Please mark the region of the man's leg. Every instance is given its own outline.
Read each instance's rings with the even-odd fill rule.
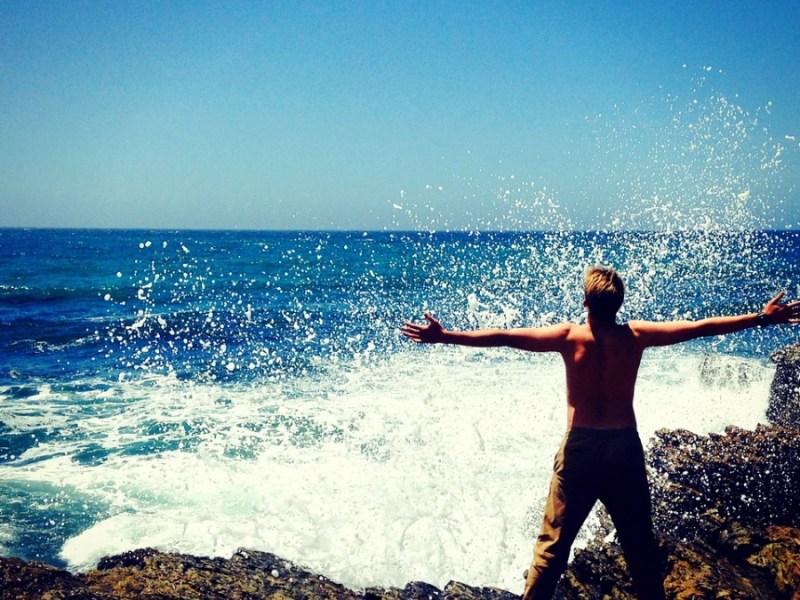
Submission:
[[[614,523],[633,582],[639,600],[661,600],[665,598],[663,584],[661,556],[654,536],[651,515],[651,502],[645,467],[643,451],[638,436],[634,439],[621,440],[614,450],[614,460],[618,468],[611,470],[600,498],[605,505]]]
[[[534,548],[533,560],[528,571],[523,600],[547,600],[551,598],[559,579],[566,567],[572,545],[582,525],[595,503],[597,498],[589,481],[583,481],[587,465],[582,459],[581,452],[571,451],[569,441],[566,440],[556,457],[549,493],[546,503],[542,527]]]

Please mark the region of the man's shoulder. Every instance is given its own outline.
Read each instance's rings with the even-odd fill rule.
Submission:
[[[671,322],[636,319],[636,320],[627,321],[626,325],[635,333],[648,331],[663,328]]]
[[[697,322],[683,320],[667,321],[653,321],[639,320],[629,322],[633,337],[644,347],[670,345],[691,339],[693,328]]]
[[[570,322],[566,321],[561,323],[556,326],[563,337],[567,340],[573,339],[573,340],[592,335],[591,334],[591,330],[588,324],[584,322],[582,323]]]
[[[517,330],[528,336],[533,337],[542,338],[540,337],[566,339],[581,326],[575,323],[565,321],[553,324]]]
[[[571,333],[581,331],[587,329],[588,327],[586,323],[577,323],[569,321],[565,321],[551,326],[555,329],[562,332],[563,334],[567,335]]]

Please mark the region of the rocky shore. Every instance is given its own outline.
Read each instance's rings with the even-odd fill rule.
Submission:
[[[771,422],[752,431],[729,427],[726,433],[703,436],[680,430],[660,430],[650,444],[648,457],[653,488],[653,513],[663,554],[667,597],[678,600],[701,599],[800,600],[800,345],[773,354],[777,366],[768,413]],[[76,575],[44,564],[0,557],[0,599],[139,599],[143,600],[214,599],[303,599],[326,598],[372,600],[512,600],[520,590],[512,592],[451,582],[442,589],[418,581],[403,588],[352,590],[271,554],[242,549],[229,559],[195,557],[144,549],[103,559],[94,571]],[[618,544],[606,541],[610,530],[601,528],[587,548],[577,552],[559,586],[556,598],[563,600],[636,600]]]

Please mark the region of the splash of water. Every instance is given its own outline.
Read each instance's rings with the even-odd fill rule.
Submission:
[[[466,210],[467,229],[475,232],[498,231],[552,232],[544,245],[535,237],[517,243],[518,260],[481,261],[479,282],[465,295],[470,324],[534,324],[576,316],[569,308],[524,314],[510,289],[527,290],[533,270],[552,282],[552,290],[537,288],[536,293],[563,299],[564,306],[573,308],[580,272],[590,264],[608,264],[622,271],[631,290],[625,305],[626,314],[657,319],[696,318],[727,310],[750,310],[756,308],[730,296],[730,281],[744,281],[744,296],[762,301],[762,289],[794,288],[789,278],[769,282],[763,264],[786,262],[782,250],[770,242],[767,232],[782,221],[782,206],[791,189],[785,179],[787,167],[798,159],[797,148],[771,135],[769,124],[771,103],[750,110],[735,96],[720,91],[724,78],[706,66],[698,76],[680,82],[677,92],[665,92],[634,104],[620,103],[607,112],[586,118],[585,140],[590,161],[575,167],[588,173],[578,202],[565,200],[554,187],[514,174],[463,177],[469,192],[448,205],[444,186],[430,186],[416,197],[404,191],[404,205],[398,205],[393,226],[400,227],[403,222],[434,231],[466,219],[459,211],[479,199],[477,211]],[[594,206],[594,227],[603,235],[566,236]],[[495,290],[498,272],[508,283],[505,290]],[[699,301],[679,303],[682,298],[694,298],[699,288],[704,290]],[[629,232],[643,232],[634,241]]]

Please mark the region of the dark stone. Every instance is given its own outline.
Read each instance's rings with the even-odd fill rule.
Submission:
[[[39,562],[26,562],[16,558],[0,558],[0,599],[5,600],[18,599],[22,600],[31,599],[50,598],[54,600],[70,599],[79,600],[104,600],[105,596],[98,595],[87,589],[82,579],[63,570]]]
[[[150,548],[145,548],[103,558],[98,562],[97,570],[107,570],[115,568],[142,567],[146,558],[150,557],[159,553],[157,550]]]
[[[364,600],[438,600],[444,598],[441,590],[429,584],[422,582],[411,582],[402,589],[392,588],[385,589],[381,588],[369,588],[364,591]]]
[[[776,365],[776,371],[771,386],[769,403],[767,411],[767,416],[770,422],[795,429],[800,429],[800,343],[777,351],[771,355],[771,359]]]
[[[616,600],[636,600],[625,562],[619,549],[616,545],[599,543],[595,540],[586,549],[576,550],[574,558],[561,580],[558,587],[556,598],[560,600],[574,600],[596,598],[612,598]]]
[[[444,588],[444,600],[519,600],[519,596],[510,592],[496,588],[490,587],[472,587],[462,583],[450,581]]]
[[[717,522],[708,518],[711,510],[726,524],[734,521],[751,528],[773,525],[799,525],[800,519],[800,435],[794,430],[778,426],[759,425],[754,432],[729,426],[725,435],[700,436],[684,430],[658,432],[650,448],[648,459],[652,474],[653,512],[656,529],[683,538],[690,538],[718,528]]]

